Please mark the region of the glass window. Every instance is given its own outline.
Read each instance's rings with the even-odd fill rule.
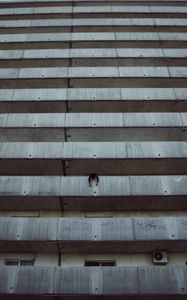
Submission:
[[[5,259],[5,265],[12,266],[33,266],[34,264],[34,260],[28,260],[12,259]]]

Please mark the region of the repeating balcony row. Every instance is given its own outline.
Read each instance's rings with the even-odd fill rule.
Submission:
[[[22,218],[0,217],[0,242],[1,252],[25,252],[30,253],[34,252],[47,253],[55,252],[70,253],[145,253],[157,250],[164,250],[170,252],[187,252],[187,243],[186,239],[187,231],[187,217],[150,217],[120,218],[42,218]]]
[[[73,176],[69,177],[51,176],[0,176],[1,192],[1,196],[49,196],[73,196],[77,197],[92,196],[119,196],[123,197],[128,196],[163,196],[186,195],[187,191],[187,186],[186,184],[187,176],[177,176],[112,176],[108,177],[100,176],[100,180],[98,184],[89,185],[88,177],[82,176],[77,177]]]
[[[186,95],[187,89],[177,88],[128,88],[123,89],[115,88],[95,88],[65,89],[61,88],[55,89],[0,89],[0,99],[1,103],[0,108],[0,113],[13,112],[17,113],[22,112],[35,112],[39,113],[43,112],[64,112],[68,111],[77,112],[124,112],[122,111],[131,112],[141,112],[146,111],[151,112],[183,111],[183,112],[187,111]]]
[[[19,114],[0,114],[0,141],[12,141],[21,142],[25,141],[38,142],[79,141],[79,142],[88,141],[161,141],[184,141],[187,139],[186,122],[186,113],[47,113],[37,114],[33,113],[29,114],[17,113]]]
[[[83,78],[127,78],[131,77],[136,78],[148,77],[152,78],[183,78],[187,77],[187,67],[126,67],[68,67],[70,68],[64,67],[58,67],[56,68],[52,67],[50,68],[16,68],[0,69],[0,78],[5,80],[10,79],[17,79],[17,80],[21,79],[48,78]]]
[[[161,210],[178,211],[187,210],[187,203],[186,199],[187,191],[187,181],[186,176],[179,175],[177,176],[132,176],[128,177],[116,176],[100,177],[99,185],[94,184],[90,187],[87,176],[85,177],[81,176],[77,177],[39,176],[27,176],[23,177],[19,176],[1,176],[0,179],[1,194],[0,199],[0,210],[13,211],[40,211],[38,210],[47,211],[93,211],[157,211]]]
[[[121,60],[123,58],[161,58],[166,59],[173,58],[177,59],[178,58],[187,58],[187,49],[170,49],[142,48],[133,49],[125,48],[107,49],[109,48],[93,48],[91,49],[75,49],[40,49],[34,50],[36,49],[28,50],[0,50],[0,59],[10,60],[15,59],[48,59],[52,58],[59,59],[70,59],[83,58],[88,59],[88,58],[92,59],[96,58],[103,59],[115,59],[117,58]],[[102,63],[102,61],[99,62]]]
[[[52,295],[58,295],[58,299],[61,299],[61,296],[72,299],[72,297],[79,296],[83,297],[87,296],[106,296],[110,299],[122,298],[125,299],[134,296],[142,300],[147,298],[147,295],[154,296],[154,299],[165,299],[165,297],[172,297],[174,294],[176,300],[184,298],[187,293],[187,288],[186,284],[187,276],[187,271],[185,267],[158,267],[108,267],[96,268],[86,267],[87,268],[76,267],[1,267],[0,272],[1,285],[0,292],[4,295],[5,299],[11,299],[17,294],[20,300],[23,300],[26,294],[31,299],[35,299],[34,295],[41,295],[45,294],[45,298],[53,299]]]
[[[36,113],[30,113],[24,114],[0,114],[0,128],[27,128],[31,127],[62,128],[64,127],[69,128],[78,128],[76,127],[85,128],[101,128],[105,128],[142,127],[161,127],[179,128],[187,126],[187,113],[48,113],[44,114]]]
[[[86,42],[103,41],[112,41],[110,42],[119,41],[157,41],[161,42],[168,41],[174,41],[178,42],[183,41],[187,41],[187,33],[167,32],[110,32],[106,32],[76,32],[70,33],[66,32],[60,33],[28,33],[22,34],[0,34],[0,43],[21,43],[42,42],[57,42],[61,41],[62,42],[66,42],[70,41],[75,42],[88,41]]]
[[[48,0],[46,5],[53,5],[54,2],[56,7],[56,4],[58,7],[58,1],[60,5],[71,3],[72,5],[72,3],[76,5],[85,3],[85,6],[88,5],[92,4],[92,7],[94,2],[95,2],[98,6],[100,2],[104,4],[105,5],[115,5],[115,3],[122,5],[132,4],[136,3],[139,5],[145,5],[145,0],[131,0],[129,3],[129,0],[118,0],[114,2],[114,0],[103,0],[98,2],[98,0],[92,0],[94,1],[87,0],[53,0],[55,1]],[[168,5],[168,0],[146,0],[146,5],[157,5],[158,3],[165,6],[165,5],[169,6],[176,5],[185,5],[186,1],[187,0],[170,0],[169,4]],[[28,5],[28,7],[32,6],[35,2],[32,1],[34,0],[8,0],[6,1],[1,1],[2,8],[3,7],[7,7],[5,6],[12,7],[10,6],[16,7],[15,5],[20,4],[22,8],[23,3],[29,4]],[[39,0],[41,1],[36,1],[40,3],[40,5],[45,6],[46,4],[41,2],[46,2],[46,0]]]
[[[5,175],[88,175],[94,172],[100,175],[134,175],[147,174],[151,175],[180,174],[187,174],[187,144],[183,142],[131,142],[99,143],[95,142],[83,143],[78,142],[58,143],[26,143],[22,142],[13,143],[0,143],[0,174]]]
[[[185,5],[183,6],[148,6],[133,6],[135,5],[129,6],[119,6],[113,5],[115,6],[67,6],[63,7],[59,6],[38,7],[21,8],[1,8],[0,15],[23,15],[46,14],[65,13],[63,14],[74,13],[92,13],[90,14],[99,13],[149,13],[147,14],[154,13],[177,13],[182,14],[187,13],[187,9]]]
[[[1,88],[57,88],[65,88],[69,87],[74,88],[106,88],[110,87],[117,88],[132,87],[137,88],[141,88],[142,86],[150,88],[156,87],[163,88],[168,88],[172,87],[179,88],[185,88],[186,86],[187,67],[109,67],[57,67],[43,68],[45,67],[35,68],[26,67],[28,68],[0,68],[0,76],[1,80],[0,85]]]
[[[34,143],[30,142],[28,143],[10,142],[8,143],[0,143],[0,158],[6,158],[10,159],[19,158],[40,158],[47,159],[51,158],[68,159],[91,159],[95,158],[102,159],[122,159],[128,158],[132,159],[141,158],[141,159],[148,158],[187,158],[187,143],[185,142],[115,142],[106,142],[100,143],[94,142],[84,143],[78,142],[60,143]]]
[[[8,21],[4,20],[0,20],[0,28],[10,28],[29,27],[29,29],[33,27],[69,27],[74,26],[75,28],[81,26],[89,26],[87,27],[94,26],[105,26],[105,31],[109,25],[113,27],[117,26],[154,26],[158,26],[158,32],[160,26],[171,26],[174,31],[176,26],[182,27],[187,25],[187,20],[182,18],[174,19],[149,18],[144,18],[146,19],[140,18],[113,18],[109,19],[99,18],[92,18],[86,19],[80,18],[82,19],[44,19],[40,20],[36,19],[24,20],[14,20]]]

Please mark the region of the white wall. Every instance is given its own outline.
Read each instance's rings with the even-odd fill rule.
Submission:
[[[61,266],[84,266],[85,260],[116,260],[116,266],[145,266],[152,265],[152,254],[117,254],[119,255],[111,254],[86,254],[88,255],[80,254],[61,254]],[[5,259],[34,259],[34,266],[58,266],[58,254],[44,254],[40,253],[36,254],[14,253],[0,253],[0,265],[3,265]],[[187,260],[187,253],[169,253],[168,255],[169,261],[168,265],[174,266],[179,265],[184,267]]]

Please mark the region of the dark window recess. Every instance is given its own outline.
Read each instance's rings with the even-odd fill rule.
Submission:
[[[15,266],[19,265],[19,260],[5,260],[5,265],[11,266]]]
[[[10,266],[33,266],[34,264],[34,260],[21,260],[17,259],[19,260],[9,259],[11,260],[7,259],[5,261],[5,265]]]
[[[26,261],[28,260],[21,260],[20,263],[21,266],[31,266],[35,263],[34,262],[33,260],[29,261],[30,260]]]
[[[110,266],[108,267],[112,266],[116,266],[116,261],[97,261],[87,260],[89,261],[85,261],[85,266],[92,266],[90,267],[103,266],[103,267]]]

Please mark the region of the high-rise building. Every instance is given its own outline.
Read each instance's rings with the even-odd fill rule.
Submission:
[[[187,0],[2,0],[0,4],[0,239],[0,300],[19,299],[47,300],[90,299],[97,298],[123,300],[176,300],[187,297],[187,103]]]

